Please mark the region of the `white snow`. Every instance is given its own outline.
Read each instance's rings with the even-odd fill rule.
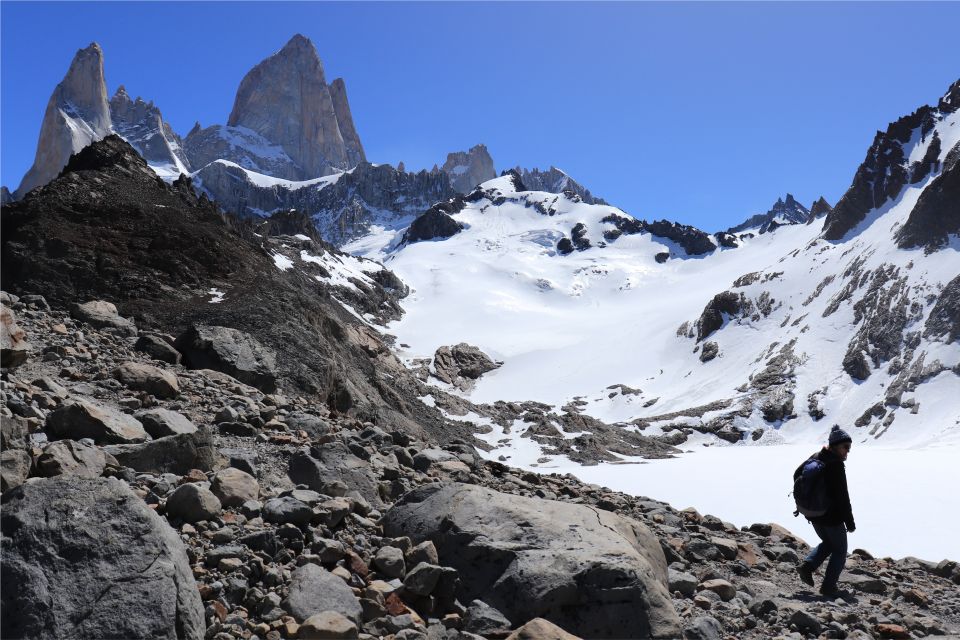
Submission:
[[[219,303],[223,301],[226,293],[221,291],[216,288],[212,288],[208,291],[208,295],[213,296],[209,303],[214,304]]]
[[[543,473],[572,473],[587,482],[670,503],[675,508],[695,507],[701,514],[712,514],[739,527],[775,521],[814,545],[820,542],[810,524],[802,517],[793,518],[792,474],[797,465],[819,448],[815,443],[768,446],[705,446],[684,447],[690,451],[675,459],[581,466],[560,457],[551,457],[549,462],[534,466],[540,450],[528,439],[519,439],[507,464]],[[845,467],[857,530],[848,536],[850,548],[863,548],[879,558],[913,556],[935,561],[960,558],[960,539],[956,535],[960,522],[960,510],[945,505],[956,486],[960,486],[960,467],[956,463],[960,446],[955,444],[915,449],[881,446],[853,447]],[[494,459],[504,451],[496,451],[486,457]]]
[[[466,396],[475,402],[538,400],[558,409],[577,395],[586,399],[585,413],[614,424],[745,396],[739,389],[789,342],[800,361],[795,370],[795,418],[776,425],[765,424],[758,410],[735,425],[743,430],[768,429],[763,438],[733,446],[702,446],[716,443],[715,437],[695,434],[682,446],[695,451],[674,460],[581,467],[559,456],[544,456],[537,442],[521,436],[523,425],[504,429],[479,416],[449,417],[473,422],[484,431],[479,437],[494,447],[489,457],[507,456],[508,464],[546,472],[571,472],[588,481],[709,512],[739,525],[776,521],[815,542],[810,525],[792,518],[789,480],[795,466],[818,447],[832,423],[840,423],[853,435],[855,445],[848,468],[858,529],[850,543],[880,555],[960,558],[960,545],[950,535],[960,524],[960,512],[941,508],[960,481],[960,470],[951,462],[960,451],[960,386],[951,368],[960,364],[960,346],[922,337],[923,323],[933,306],[921,293],[936,293],[960,271],[960,238],[936,253],[896,249],[893,236],[935,174],[875,210],[840,243],[820,240],[823,219],[808,225],[788,225],[741,242],[741,247],[692,258],[671,241],[646,234],[619,237],[602,248],[605,215],[622,212],[612,207],[578,203],[547,192],[515,192],[508,177],[496,178],[481,186],[509,199],[499,206],[484,198],[453,215],[466,229],[449,239],[400,246],[401,230],[379,229],[347,246],[351,252],[383,260],[412,290],[402,302],[405,316],[386,327],[405,348],[398,354],[406,361],[431,357],[438,347],[467,341],[504,365],[482,377]],[[948,368],[902,397],[919,403],[918,413],[897,407],[893,424],[855,427],[854,421],[879,400],[895,376],[884,362],[866,381],[854,381],[842,368],[843,355],[857,330],[852,306],[867,290],[863,285],[847,300],[838,299],[852,278],[843,273],[859,264],[863,271],[893,265],[921,305],[921,318],[904,329],[921,333],[916,351]],[[708,339],[719,344],[719,357],[701,364],[694,339],[677,334],[682,322],[694,323],[713,296],[725,290],[738,291],[755,302],[765,291],[774,299],[768,317],[730,319]],[[559,256],[555,243],[582,222],[593,247]],[[807,397],[816,391],[827,418],[816,422],[807,412]],[[759,281],[735,289],[732,282],[751,271],[761,273]],[[621,383],[641,390],[640,395],[611,394],[610,385]],[[943,141],[957,129],[951,118],[936,125]],[[669,420],[697,426],[719,413]],[[555,216],[541,214],[532,203],[555,209]],[[664,250],[672,256],[659,265],[653,257]]]
[[[339,173],[303,181],[296,181],[273,177],[262,173],[257,172],[230,161],[222,159],[211,162],[241,170],[250,182],[260,187],[270,188],[278,186],[292,191],[311,186],[316,186],[319,188],[323,188],[332,184],[336,183],[343,174]]]
[[[291,268],[295,265],[292,260],[286,256],[280,253],[271,254],[275,264],[281,271],[285,271],[290,268]]]

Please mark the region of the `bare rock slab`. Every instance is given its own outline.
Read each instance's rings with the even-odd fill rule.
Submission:
[[[114,479],[60,476],[47,479],[34,479],[3,496],[2,541],[2,618],[0,636],[14,638],[153,638],[165,640],[201,640],[205,632],[202,604],[183,544],[175,532],[123,483]]]
[[[627,628],[638,637],[677,638],[683,631],[669,594],[666,562],[657,538],[641,523],[601,510],[581,505],[504,494],[477,486],[452,483],[421,487],[406,494],[383,517],[385,536],[409,536],[414,542],[433,541],[442,564],[457,569],[461,578],[457,595],[461,603],[480,599],[502,612],[517,627],[539,616],[574,634],[592,638],[619,638]]]

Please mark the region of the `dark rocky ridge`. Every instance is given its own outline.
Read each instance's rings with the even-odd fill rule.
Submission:
[[[852,184],[824,221],[823,238],[834,241],[842,240],[853,228],[863,220],[869,211],[880,206],[889,199],[896,197],[918,171],[929,172],[929,161],[925,167],[910,167],[906,165],[903,146],[910,141],[913,131],[919,128],[925,138],[933,128],[938,118],[956,111],[960,106],[960,80],[953,83],[936,107],[926,105],[890,124],[885,132],[878,131],[865,159],[856,172]]]
[[[256,217],[279,210],[295,209],[309,215],[323,239],[339,246],[367,232],[373,222],[397,226],[429,209],[436,202],[447,200],[456,194],[446,173],[409,173],[400,171],[388,165],[374,165],[363,162],[350,171],[339,175],[334,184],[290,189],[282,185],[262,186],[252,182],[243,169],[214,161],[195,174],[197,186],[225,209],[243,217]]]
[[[897,246],[901,248],[923,247],[927,254],[946,245],[950,235],[960,235],[960,164],[953,164],[948,170],[944,170],[922,193],[904,225],[896,233]]]
[[[340,409],[415,430],[430,428],[440,437],[452,435],[437,412],[416,400],[415,382],[380,339],[346,312],[323,285],[295,271],[279,271],[269,254],[270,245],[247,226],[223,214],[204,196],[197,198],[187,178],[166,186],[131,147],[116,136],[110,136],[75,155],[59,178],[3,210],[3,287],[14,292],[42,291],[56,305],[103,296],[116,301],[124,315],[133,315],[144,326],[176,334],[191,324],[227,325],[260,337],[277,353],[281,379],[325,398]],[[230,290],[224,302],[210,305],[208,289],[216,286]]]
[[[735,233],[756,227],[758,227],[760,233],[764,233],[782,224],[800,224],[807,223],[814,215],[811,211],[795,200],[792,194],[787,193],[786,200],[781,198],[765,213],[752,216],[742,223],[728,229],[727,233]],[[820,211],[826,203],[821,196],[815,206],[822,202]],[[778,222],[779,217],[782,221]]]

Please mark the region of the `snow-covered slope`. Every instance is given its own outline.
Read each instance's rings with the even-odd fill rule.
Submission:
[[[835,422],[850,428],[857,442],[876,440],[907,445],[960,439],[960,344],[955,333],[957,292],[960,288],[960,241],[954,234],[939,252],[897,248],[894,236],[910,217],[922,193],[941,175],[960,128],[958,113],[939,112],[933,128],[941,144],[934,170],[873,210],[841,240],[822,239],[823,220],[777,228],[774,233],[741,236],[739,247],[692,255],[672,241],[623,222],[631,218],[615,208],[543,192],[518,191],[511,175],[487,181],[450,216],[464,228],[450,238],[406,244],[367,236],[347,248],[380,260],[411,287],[403,318],[389,325],[409,363],[431,357],[439,346],[468,342],[505,364],[481,378],[467,394],[473,402],[537,400],[560,410],[572,401],[586,414],[652,435],[673,431],[695,440],[815,441]],[[932,133],[906,144],[903,158],[927,157]],[[641,391],[633,394],[610,388],[618,383]]]

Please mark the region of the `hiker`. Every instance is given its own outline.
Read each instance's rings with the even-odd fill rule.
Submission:
[[[824,487],[827,501],[825,513],[821,516],[807,517],[821,541],[797,568],[802,582],[814,586],[813,574],[829,556],[829,560],[820,592],[823,596],[832,597],[839,595],[837,584],[846,561],[847,547],[847,533],[856,529],[849,497],[844,464],[852,445],[852,438],[836,424],[830,432],[827,446],[814,456],[824,464],[823,473]],[[806,463],[793,474],[795,479],[800,475]]]

